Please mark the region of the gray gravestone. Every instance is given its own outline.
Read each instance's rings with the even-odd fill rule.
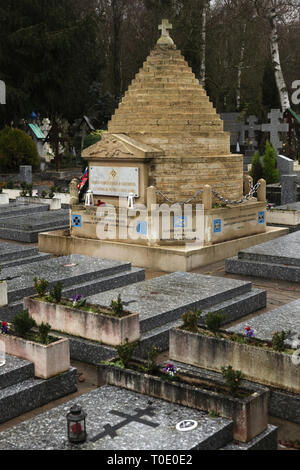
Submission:
[[[284,204],[292,203],[297,201],[297,175],[281,175],[281,205],[286,205]]]
[[[272,109],[268,116],[270,123],[268,124],[262,124],[262,132],[270,132],[270,142],[274,147],[277,155],[282,147],[282,142],[279,135],[280,132],[288,132],[290,126],[286,123],[282,123],[281,120],[284,114],[278,109]]]
[[[250,146],[255,148],[259,145],[256,139],[256,131],[261,131],[262,126],[261,124],[257,124],[258,119],[255,115],[251,115],[247,120],[248,125],[244,125],[243,129],[244,133],[248,131],[248,138]]]
[[[25,182],[28,184],[32,184],[32,166],[26,165],[19,167],[19,179],[21,183],[24,182]]]
[[[277,167],[279,171],[280,177],[283,175],[294,175],[294,160],[282,155],[277,155]]]
[[[244,123],[238,120],[240,115],[239,113],[223,113],[219,115],[224,122],[224,131],[226,132],[230,132],[231,147],[232,146],[237,146],[237,144],[244,145]]]

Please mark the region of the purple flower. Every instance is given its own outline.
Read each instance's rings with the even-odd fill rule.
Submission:
[[[72,297],[72,301],[75,302],[79,302],[82,298],[83,296],[79,294],[80,295],[76,295]]]
[[[255,337],[255,335],[254,331],[251,327],[247,327],[246,329],[245,327],[246,335],[249,338]]]
[[[173,364],[167,363],[165,367],[163,369],[164,372],[173,376],[174,375],[176,374],[177,370],[175,366]]]

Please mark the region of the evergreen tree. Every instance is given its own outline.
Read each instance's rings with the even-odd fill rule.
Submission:
[[[256,151],[252,159],[251,167],[251,171],[249,173],[253,180],[254,185],[261,179],[263,178],[263,169],[262,165],[260,161],[260,155],[258,151]]]
[[[278,182],[279,176],[279,172],[277,168],[276,167],[277,165],[276,152],[274,148],[267,139],[265,150],[263,157],[263,176],[267,183],[268,184],[273,184],[277,182]]]

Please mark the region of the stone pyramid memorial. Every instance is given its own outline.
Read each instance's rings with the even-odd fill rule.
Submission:
[[[187,271],[235,254],[238,246],[247,247],[280,236],[284,230],[273,227],[267,230],[265,212],[265,181],[261,180],[257,195],[247,180],[244,198],[243,155],[230,154],[230,133],[224,132],[223,123],[196,77],[169,35],[169,30],[173,27],[164,19],[160,28],[162,35],[131,84],[108,125],[108,131],[98,143],[84,150],[83,156],[89,163],[89,190],[93,193],[94,203],[88,207],[74,197],[71,204],[71,227],[69,235],[61,231],[40,236],[40,251],[60,254],[78,253],[112,259],[130,260],[137,266],[157,269],[165,271]],[[169,215],[161,214],[158,229],[153,220],[153,206],[166,204],[168,209],[176,203],[182,210],[189,203],[193,209],[189,221],[185,214],[175,215],[169,210]],[[98,207],[104,204],[112,206],[117,216],[109,219],[99,214]],[[141,205],[145,208],[144,213],[131,211]],[[164,221],[169,222],[170,228],[164,231]],[[191,238],[191,232],[197,234],[195,239]],[[120,198],[126,213],[121,210]],[[198,225],[197,210],[201,219]],[[177,231],[183,229],[180,238]],[[224,247],[223,242],[232,242]],[[196,239],[197,244],[189,243]]]

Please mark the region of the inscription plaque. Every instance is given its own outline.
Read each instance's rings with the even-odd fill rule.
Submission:
[[[135,197],[139,197],[139,169],[131,167],[110,167],[92,166],[90,169],[90,189],[94,195],[122,197],[128,197],[131,192]]]

